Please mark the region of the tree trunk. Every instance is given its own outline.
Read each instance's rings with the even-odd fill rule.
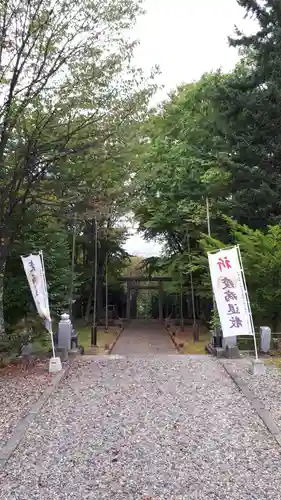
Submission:
[[[86,307],[84,321],[85,319],[86,324],[89,324],[90,315],[92,303],[94,292],[94,285],[95,269],[94,252],[95,236],[94,238],[95,227],[94,220],[92,220],[90,225],[91,231],[91,241],[92,259],[91,272],[91,276],[90,281],[91,285],[88,298],[87,305]],[[90,253],[89,250],[86,252],[87,258],[86,262],[89,262],[90,257]]]
[[[84,319],[86,324],[90,323],[89,322],[90,315],[92,303],[93,295],[93,287],[92,285],[89,294],[86,308],[85,315]]]

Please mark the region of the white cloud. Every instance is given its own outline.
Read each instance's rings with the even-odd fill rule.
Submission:
[[[129,254],[139,256],[146,257],[159,256],[162,250],[161,245],[157,242],[154,241],[152,242],[145,241],[142,236],[138,234],[133,234],[127,241],[125,245],[125,249]]]
[[[238,60],[237,50],[228,46],[228,36],[234,33],[234,26],[236,25],[247,33],[251,32],[255,29],[253,20],[243,19],[245,12],[234,0],[146,0],[144,4],[147,11],[147,15],[140,17],[133,31],[133,35],[140,40],[140,45],[136,51],[134,63],[147,70],[156,64],[160,65],[162,74],[159,78],[159,82],[164,84],[166,92],[180,84],[199,79],[203,73],[215,70],[220,67],[226,71],[231,70]]]

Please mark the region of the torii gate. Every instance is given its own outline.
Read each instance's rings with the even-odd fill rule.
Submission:
[[[158,302],[159,320],[163,322],[163,282],[171,282],[173,278],[169,277],[144,277],[130,276],[126,277],[119,278],[120,281],[126,282],[127,287],[126,298],[126,320],[130,322],[131,316],[131,294],[132,290],[151,289],[159,291]],[[145,283],[150,281],[150,284],[146,285],[140,283]]]

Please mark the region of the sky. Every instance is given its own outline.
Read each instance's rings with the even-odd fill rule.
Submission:
[[[233,34],[235,25],[247,34],[255,31],[255,25],[253,20],[244,18],[245,11],[237,4],[236,0],[145,0],[144,5],[147,13],[139,19],[132,32],[132,36],[139,40],[140,44],[135,53],[135,65],[142,68],[148,73],[155,64],[160,66],[161,74],[157,79],[158,84],[165,87],[157,93],[155,100],[160,101],[166,97],[169,91],[181,84],[197,80],[205,73],[220,68],[224,71],[233,69],[239,58],[237,50],[228,46],[228,36]],[[145,242],[141,236],[132,231],[132,235],[127,241],[125,248],[130,254],[147,257],[157,255],[161,252],[161,246],[156,242]]]

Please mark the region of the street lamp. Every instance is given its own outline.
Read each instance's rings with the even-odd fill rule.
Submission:
[[[180,291],[180,328],[181,332],[184,332],[184,321],[183,304],[183,290],[182,275],[181,273]]]
[[[94,296],[93,315],[93,319],[91,331],[91,345],[96,347],[97,343],[97,333],[96,316],[97,306],[96,308],[97,302],[97,277],[98,255],[98,234],[97,219],[95,215],[94,220],[95,231],[94,240]]]
[[[196,328],[196,319],[195,300],[194,288],[193,279],[193,273],[191,269],[190,270],[190,281],[191,293],[192,305],[193,323],[193,327],[194,331],[195,332]],[[188,248],[189,264],[191,264],[191,256],[190,241],[189,232],[187,232],[187,244]],[[194,332],[194,336],[195,336],[195,334]]]
[[[92,220],[94,224],[93,230],[94,236],[94,293],[93,316],[91,331],[91,345],[96,347],[97,341],[97,290],[98,258],[98,220],[97,215],[102,217],[106,216],[109,217],[113,209],[113,206],[104,210],[99,210],[98,203],[94,202],[94,211],[90,210],[86,217],[85,213],[78,218],[78,214],[75,212],[73,222],[72,243],[71,266],[71,278],[69,288],[69,314],[72,319],[73,299],[74,280],[76,247],[77,229],[77,221],[79,220],[83,221]],[[108,329],[108,249],[106,245],[105,269],[106,291],[106,313],[105,324],[106,332]],[[107,227],[106,237],[108,238],[108,229]]]
[[[105,303],[106,301],[105,308],[105,331],[108,332],[108,291],[108,249],[106,248],[105,267]]]
[[[113,208],[111,207],[108,212],[108,218],[106,232],[106,245],[105,266],[105,331],[108,332],[109,325],[108,310],[108,291],[109,293],[108,286],[108,234],[109,226],[110,216],[112,212]]]
[[[71,277],[69,295],[69,314],[71,321],[72,319],[73,299],[74,276],[75,264],[75,260],[76,240],[76,230],[77,214],[75,214],[74,219],[74,225],[72,237],[72,245],[71,266]]]
[[[97,343],[97,323],[96,319],[97,315],[97,282],[98,260],[98,231],[97,216],[95,214],[94,220],[95,228],[95,232],[94,263],[94,294],[93,317],[93,321],[91,331],[91,345],[96,347]],[[108,249],[106,244],[105,267],[106,302],[105,321],[105,330],[108,331]],[[109,209],[103,212],[99,212],[99,216],[105,216],[109,217],[113,208],[109,208]],[[106,238],[108,243],[108,227],[106,233]]]

